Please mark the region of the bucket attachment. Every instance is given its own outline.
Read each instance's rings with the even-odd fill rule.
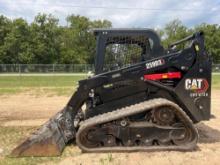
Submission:
[[[66,111],[69,108],[66,108],[59,112],[43,125],[42,125],[40,129],[33,133],[32,136],[27,139],[13,150],[11,154],[12,157],[29,156],[56,156],[60,155],[66,144],[70,139],[73,139],[74,135],[73,121],[72,121],[70,113]]]

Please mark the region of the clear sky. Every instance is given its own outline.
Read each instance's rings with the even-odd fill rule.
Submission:
[[[21,17],[25,19],[29,22],[33,21],[35,15],[39,13],[50,13],[59,19],[61,25],[66,25],[65,17],[71,14],[77,14],[82,15],[88,17],[93,20],[96,19],[108,19],[113,23],[113,27],[150,27],[159,28],[165,25],[165,23],[177,18],[181,20],[183,23],[189,27],[203,23],[220,24],[220,0],[0,0],[0,13],[10,18],[16,18]]]

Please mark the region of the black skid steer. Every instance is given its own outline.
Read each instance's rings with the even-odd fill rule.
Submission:
[[[210,116],[211,74],[211,57],[207,54],[204,44],[204,35],[201,31],[196,33],[172,44],[166,50],[162,47],[158,35],[153,31],[149,29],[96,29],[94,32],[97,42],[96,53],[95,74],[88,78],[80,81],[77,89],[63,110],[58,113],[54,116],[30,137],[12,151],[12,156],[53,156],[60,155],[66,144],[70,142],[75,143],[83,152],[136,151],[169,150],[178,150],[185,151],[194,149],[198,139],[198,132],[194,125],[202,120],[209,120]]]

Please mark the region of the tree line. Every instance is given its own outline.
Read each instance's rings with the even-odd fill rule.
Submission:
[[[60,26],[58,19],[51,15],[42,14],[38,14],[35,18],[33,22],[29,24],[24,19],[20,18],[15,19],[11,20],[4,16],[0,16],[0,63],[9,64],[52,64],[61,63],[68,64],[93,63],[94,50],[95,46],[95,39],[93,35],[89,30],[93,28],[99,28],[97,27],[106,28],[112,26],[110,21],[104,20],[98,20],[92,21],[85,17],[81,16],[70,15],[66,18],[67,26]]]
[[[66,26],[59,25],[59,20],[51,14],[38,14],[32,23],[29,23],[22,18],[10,19],[2,15],[0,17],[0,64],[54,64],[58,63],[63,64],[90,64],[94,63],[95,47],[95,39],[90,30],[94,28],[108,28],[112,27],[112,23],[107,20],[91,20],[87,17],[76,15],[71,15],[66,18]],[[170,43],[183,38],[193,33],[193,32],[201,30],[205,32],[207,50],[213,57],[214,63],[220,63],[220,29],[219,25],[213,24],[202,24],[189,29],[179,20],[173,20],[165,25],[165,28],[157,30],[162,39],[163,45],[166,47]]]

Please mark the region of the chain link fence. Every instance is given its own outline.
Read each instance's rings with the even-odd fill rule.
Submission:
[[[20,74],[31,73],[86,73],[90,71],[94,71],[94,65],[90,64],[0,64],[0,73],[16,73]]]
[[[213,64],[212,67],[212,71],[215,72],[220,72],[220,64]]]
[[[2,73],[8,74],[12,73],[19,74],[25,74],[44,73],[50,73],[54,74],[59,73],[85,73],[92,72],[95,70],[93,64],[0,64],[0,74]],[[213,72],[219,72],[220,74],[220,64],[213,64],[212,69]]]

